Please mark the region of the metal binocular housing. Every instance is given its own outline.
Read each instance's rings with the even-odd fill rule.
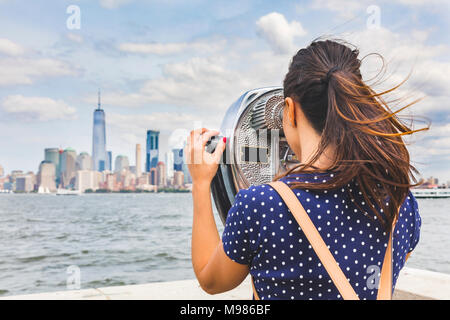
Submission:
[[[264,184],[272,181],[275,175],[285,170],[291,162],[298,162],[290,149],[284,136],[283,129],[283,119],[284,99],[282,87],[268,87],[251,90],[245,93],[235,102],[228,109],[221,125],[221,134],[227,136],[227,146],[222,158],[217,172],[212,182],[211,190],[215,204],[222,222],[225,223],[228,212],[234,202],[235,196],[239,190],[254,185]],[[215,144],[214,139],[207,145],[211,152],[214,148]],[[216,137],[216,142],[221,137]]]

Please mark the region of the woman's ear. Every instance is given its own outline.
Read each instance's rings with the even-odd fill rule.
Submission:
[[[288,119],[292,127],[296,128],[296,111],[295,104],[292,98],[288,97],[286,98],[285,99],[285,108],[287,108],[287,114],[289,118]]]

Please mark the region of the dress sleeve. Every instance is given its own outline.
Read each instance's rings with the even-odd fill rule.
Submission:
[[[252,262],[252,254],[250,248],[250,238],[249,233],[251,228],[250,223],[251,218],[250,213],[251,209],[249,195],[247,190],[243,189],[237,193],[233,206],[230,209],[228,213],[222,237],[223,246],[225,252],[230,259],[238,263],[248,265]]]
[[[410,192],[408,196],[410,199],[411,204],[412,224],[413,224],[412,228],[413,228],[411,236],[410,247],[408,251],[408,253],[412,252],[418,243],[420,238],[421,220],[417,201],[414,196],[413,196]]]

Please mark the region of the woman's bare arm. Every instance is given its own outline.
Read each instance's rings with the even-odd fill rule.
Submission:
[[[233,261],[225,254],[213,215],[210,188],[211,182],[217,170],[220,157],[225,148],[225,140],[218,143],[216,150],[212,155],[204,150],[206,142],[213,136],[220,132],[203,129],[193,130],[188,140],[186,156],[188,160],[188,166],[193,182],[192,192],[193,200],[193,218],[191,252],[193,268],[197,278],[202,288],[207,292],[212,294],[227,291],[234,288],[242,282],[248,274],[248,266],[237,263]]]

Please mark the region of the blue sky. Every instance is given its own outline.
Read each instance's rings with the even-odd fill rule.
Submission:
[[[450,125],[449,96],[450,72],[449,3],[444,0],[388,0],[372,1],[360,0],[258,1],[96,0],[48,1],[0,0],[0,163],[8,172],[17,169],[37,171],[45,147],[72,147],[78,152],[91,152],[92,114],[96,104],[97,89],[101,88],[107,124],[107,147],[114,155],[127,154],[134,165],[134,144],[145,144],[146,129],[161,129],[162,154],[177,143],[179,136],[198,124],[218,128],[227,107],[245,91],[252,88],[280,84],[293,54],[319,36],[342,38],[358,46],[362,55],[372,52],[380,52],[388,60],[387,79],[375,90],[392,85],[405,78],[412,71],[410,79],[393,97],[426,98],[410,110],[413,114],[427,116],[432,120],[432,130],[414,137],[410,148],[413,161],[425,177],[432,175],[450,181]],[[68,29],[66,22],[70,15],[66,11],[71,4],[80,7],[80,29]],[[362,65],[363,75],[368,79],[380,66],[379,59],[367,58]]]

